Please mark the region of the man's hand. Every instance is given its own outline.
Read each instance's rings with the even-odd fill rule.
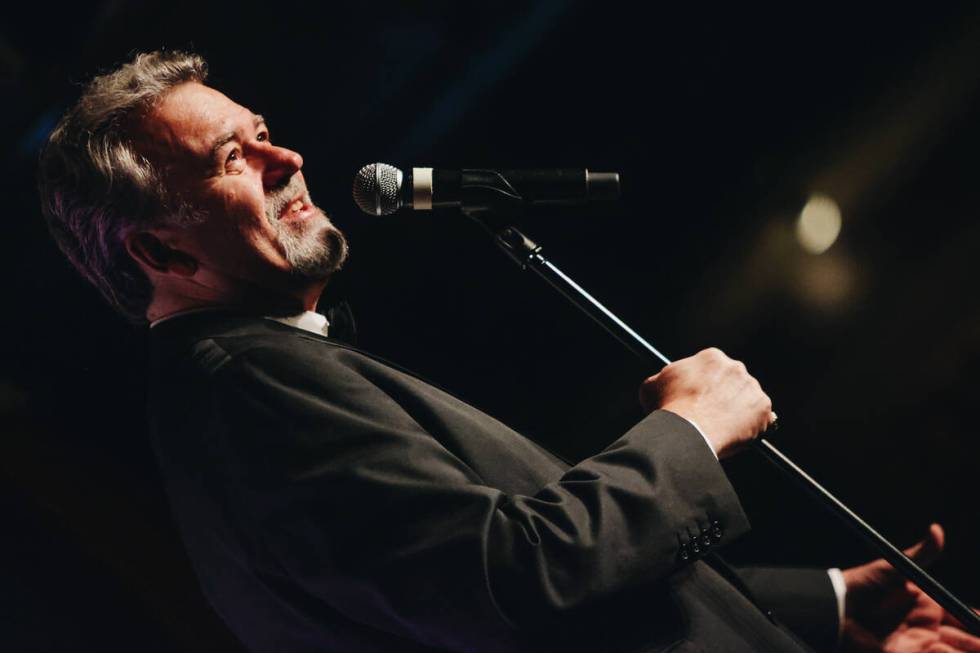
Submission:
[[[758,382],[748,373],[744,364],[733,360],[719,350],[712,348],[700,352],[694,356],[674,362],[655,375],[646,379],[640,388],[640,403],[648,413],[659,408],[673,412],[697,424],[711,444],[720,459],[728,457],[764,431],[775,418],[769,397],[763,392]]]
[[[980,639],[963,631],[960,624],[938,604],[894,569],[886,560],[879,560],[843,571],[847,591],[844,636],[842,650],[847,652],[928,653],[980,652]],[[927,566],[940,555],[944,542],[944,531],[938,524],[933,524],[924,540],[904,552],[921,566]]]

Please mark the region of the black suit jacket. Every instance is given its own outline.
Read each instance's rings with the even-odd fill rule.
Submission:
[[[688,422],[666,411],[655,411],[600,453],[571,467],[491,417],[409,373],[341,343],[265,319],[213,312],[178,317],[154,327],[150,406],[151,434],[180,530],[206,596],[231,629],[254,651],[604,651],[801,651],[801,643],[760,609],[742,579],[710,554],[750,528],[737,497],[706,443]],[[836,632],[836,609],[831,585],[823,570],[794,570],[767,576],[768,602],[780,601],[780,585],[791,587],[803,625],[819,638]]]

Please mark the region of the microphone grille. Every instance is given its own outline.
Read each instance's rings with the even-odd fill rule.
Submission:
[[[391,214],[402,207],[401,194],[403,175],[401,170],[393,166],[382,163],[372,163],[362,167],[355,176],[353,184],[353,200],[361,210],[371,215],[379,216]]]

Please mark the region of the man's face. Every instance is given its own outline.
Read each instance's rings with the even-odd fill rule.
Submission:
[[[186,83],[173,88],[142,122],[138,147],[163,169],[169,191],[180,196],[188,205],[203,215],[201,222],[170,232],[168,246],[184,251],[197,261],[203,283],[226,288],[229,294],[257,289],[264,291],[294,293],[324,280],[346,259],[347,247],[344,237],[323,212],[312,203],[301,171],[303,160],[298,153],[273,145],[264,120],[215,90],[197,83]]]

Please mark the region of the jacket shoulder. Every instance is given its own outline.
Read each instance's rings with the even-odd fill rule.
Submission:
[[[211,376],[233,367],[232,363],[259,360],[271,366],[294,365],[298,361],[315,360],[318,365],[329,365],[340,358],[351,358],[344,353],[356,355],[355,351],[331,339],[309,334],[264,318],[204,322],[194,325],[181,324],[167,329],[153,329],[153,353],[158,370],[189,365],[191,372]]]

